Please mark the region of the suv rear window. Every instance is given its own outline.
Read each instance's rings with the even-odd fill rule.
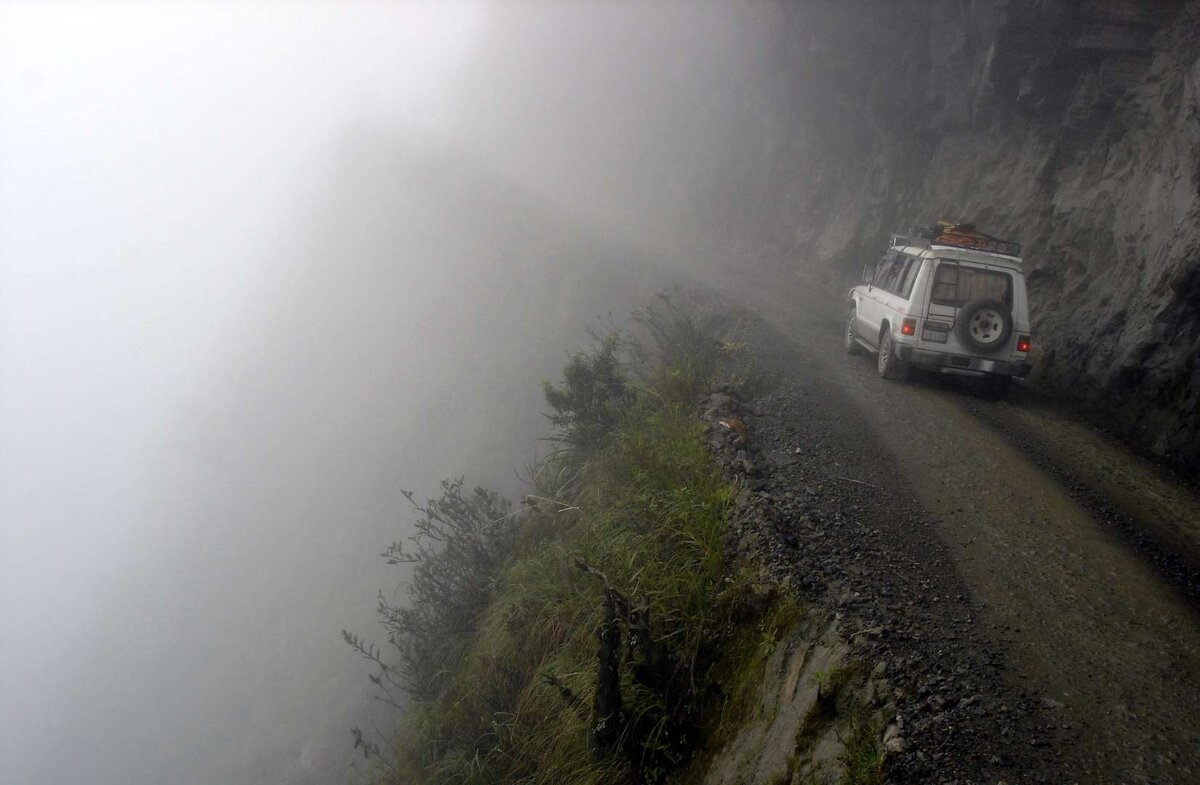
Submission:
[[[955,307],[961,307],[971,301],[982,298],[988,298],[1000,300],[1011,309],[1012,303],[1012,279],[1010,275],[997,271],[965,266],[952,262],[943,261],[939,265],[934,278],[931,301],[936,304]]]

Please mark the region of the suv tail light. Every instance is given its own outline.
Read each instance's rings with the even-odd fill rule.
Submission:
[[[1030,336],[1025,335],[1021,335],[1017,337],[1016,350],[1019,352],[1027,352],[1030,350],[1031,344]]]
[[[907,336],[915,335],[916,319],[906,318],[902,320],[901,330],[901,334]]]

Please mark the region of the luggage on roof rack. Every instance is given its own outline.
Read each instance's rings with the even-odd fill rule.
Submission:
[[[904,233],[892,234],[891,239],[891,247],[910,246],[925,248],[935,245],[954,247],[1019,257],[1021,248],[1019,243],[999,239],[976,230],[974,225],[969,223],[955,224],[940,220],[933,226],[912,226]]]
[[[978,231],[972,223],[955,224],[939,220],[936,226],[925,231],[933,235],[930,239],[932,245],[941,245],[995,253],[1016,257],[1020,256],[1021,247],[1019,243],[1000,239]]]

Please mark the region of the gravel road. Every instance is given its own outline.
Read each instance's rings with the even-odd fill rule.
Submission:
[[[756,443],[769,470],[757,484],[762,506],[772,507],[768,538],[810,590],[866,630],[882,625],[886,633],[863,636],[869,654],[885,662],[902,693],[912,747],[891,770],[893,780],[959,782],[1200,783],[1200,618],[1196,577],[1200,540],[1200,498],[1183,483],[1059,410],[1019,393],[1013,403],[991,400],[961,384],[920,376],[901,384],[877,377],[872,356],[846,356],[841,343],[844,311],[827,289],[796,280],[715,273],[705,283],[764,322],[751,335],[751,355],[780,382],[757,403],[753,419]]]

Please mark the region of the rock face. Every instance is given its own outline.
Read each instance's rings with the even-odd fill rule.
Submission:
[[[836,624],[827,620],[814,619],[801,624],[776,646],[765,665],[753,710],[732,736],[709,760],[700,785],[771,785],[794,782],[837,782],[845,767],[839,759],[844,753],[844,744],[838,736],[839,727],[833,722],[813,721],[821,714],[822,684],[829,680],[829,675],[847,666],[848,648],[839,637]],[[804,738],[807,723],[811,738]],[[803,780],[799,775],[802,769],[807,778]]]
[[[769,217],[753,231],[770,235],[787,263],[823,267],[838,284],[879,254],[890,231],[942,218],[974,222],[988,232],[1024,243],[1035,335],[1035,382],[1085,404],[1098,420],[1159,456],[1185,466],[1200,462],[1200,2],[1135,2],[1122,0],[909,2],[814,4],[778,9],[773,44],[762,56],[791,75],[765,87],[775,109],[758,138],[771,173],[738,172],[759,178],[742,193],[756,215]]]

